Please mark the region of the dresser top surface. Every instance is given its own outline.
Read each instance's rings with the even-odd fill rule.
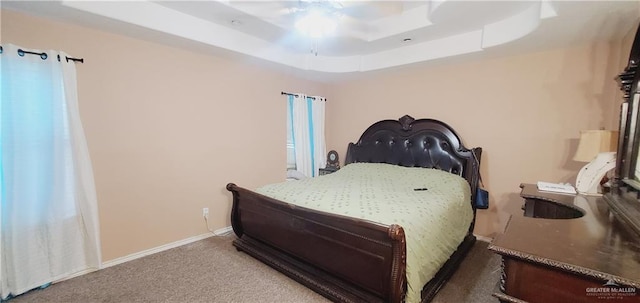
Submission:
[[[640,238],[630,232],[610,213],[608,203],[601,197],[551,193],[538,191],[535,184],[522,184],[521,198],[540,200],[556,203],[579,209],[584,212],[584,216],[572,219],[549,219],[525,217],[522,212],[512,214],[504,233],[497,236],[490,245],[490,249],[498,253],[560,268],[605,279],[612,278],[616,281],[635,286],[640,288]]]

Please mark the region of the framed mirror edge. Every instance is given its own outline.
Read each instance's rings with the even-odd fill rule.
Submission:
[[[621,89],[624,94],[624,101],[621,106],[618,153],[616,167],[611,189],[604,197],[614,216],[624,223],[625,227],[634,232],[640,237],[640,170],[638,157],[640,148],[640,123],[639,119],[640,113],[640,93],[639,89],[640,75],[638,68],[640,61],[640,28],[638,26],[632,46],[627,67],[617,78]]]

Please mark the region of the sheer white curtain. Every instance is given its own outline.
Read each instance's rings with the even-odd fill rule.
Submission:
[[[5,299],[80,271],[99,267],[101,258],[100,252],[97,204],[93,174],[78,109],[75,62],[67,61],[65,52],[46,51],[47,59],[31,54],[19,55],[19,47],[12,45],[4,45],[0,60],[1,80],[0,131],[0,298]]]
[[[326,98],[317,96],[311,100],[312,104],[312,116],[313,132],[312,136],[314,144],[313,145],[314,176],[319,175],[319,169],[326,167],[326,157],[325,126],[325,112]]]
[[[292,117],[293,139],[295,151],[295,155],[296,169],[308,177],[313,177],[318,175],[319,169],[325,167],[326,163],[325,154],[326,154],[325,139],[325,125],[324,121],[325,117],[325,99],[321,97],[309,97],[303,94],[296,94],[292,97]]]

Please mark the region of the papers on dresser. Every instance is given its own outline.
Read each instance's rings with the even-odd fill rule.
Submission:
[[[537,186],[538,190],[543,191],[561,193],[572,194],[576,194],[576,190],[575,189],[572,185],[568,184],[555,183],[545,182],[539,181],[538,183],[537,181]]]

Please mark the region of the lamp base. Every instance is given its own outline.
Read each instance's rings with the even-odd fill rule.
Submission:
[[[576,189],[579,194],[593,196],[601,196],[603,193],[601,186],[601,182],[607,173],[611,170],[615,168],[616,162],[616,152],[605,152],[597,155],[595,159],[583,167],[578,174],[576,181]]]

